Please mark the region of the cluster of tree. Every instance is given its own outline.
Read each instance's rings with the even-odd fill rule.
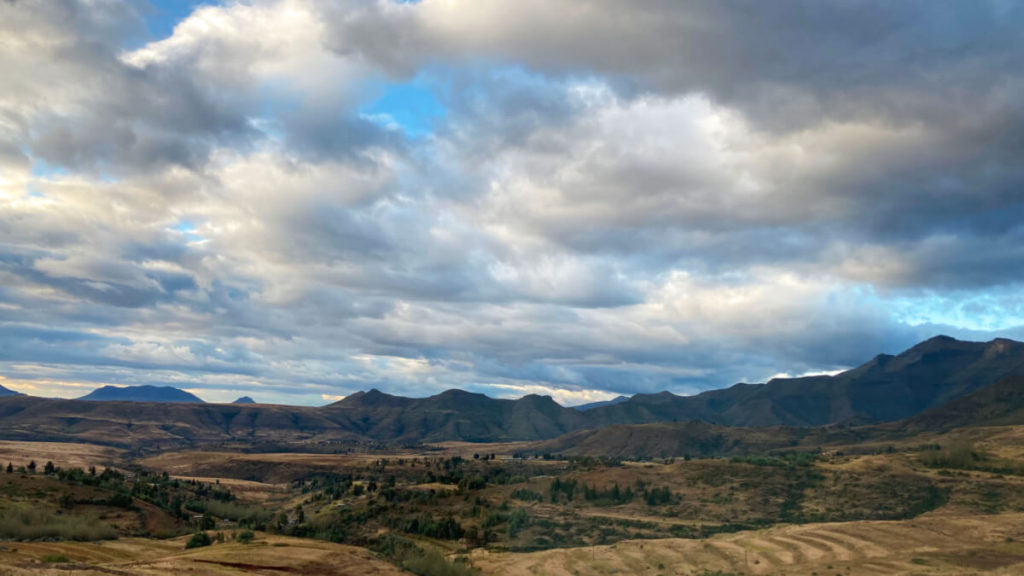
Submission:
[[[549,495],[551,503],[557,503],[561,501],[572,502],[577,492],[578,487],[582,489],[583,499],[596,505],[617,505],[631,502],[638,496],[650,506],[654,506],[678,503],[681,499],[679,495],[674,494],[668,487],[653,488],[649,487],[642,481],[637,481],[635,487],[629,486],[623,489],[615,482],[611,487],[602,490],[595,485],[584,484],[580,486],[575,479],[565,479],[555,478],[549,486]]]
[[[734,463],[745,463],[760,466],[793,467],[810,467],[819,459],[820,454],[816,452],[792,452],[783,454],[767,455],[734,456],[731,460]]]
[[[463,537],[466,531],[453,517],[449,516],[438,518],[425,514],[410,518],[397,518],[391,527],[405,533],[447,540],[457,540]]]

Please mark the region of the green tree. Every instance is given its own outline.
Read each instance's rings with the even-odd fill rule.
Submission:
[[[190,549],[200,547],[208,546],[212,544],[212,540],[206,532],[198,532],[192,536],[186,544],[185,548]]]

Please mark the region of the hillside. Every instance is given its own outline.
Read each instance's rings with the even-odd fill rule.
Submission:
[[[257,405],[175,403],[98,402],[52,399],[19,396],[0,399],[0,437],[7,439],[44,441],[84,441],[118,446],[157,449],[224,441],[269,442],[291,442],[333,440],[352,440],[358,438],[323,416],[316,408]]]
[[[610,425],[697,420],[728,426],[819,426],[836,423],[853,424],[902,420],[980,389],[1010,375],[1024,375],[1024,344],[1000,338],[987,343],[963,342],[942,335],[925,341],[896,356],[880,355],[859,367],[836,375],[772,380],[765,384],[738,384],[726,389],[708,391],[691,397],[680,397],[667,392],[650,395],[638,395],[620,404],[595,408],[587,412],[591,428]]]
[[[959,427],[978,426],[1024,425],[1024,376],[1014,376],[1003,379],[992,385],[911,418],[903,424],[903,428],[909,431],[930,430],[946,430]]]
[[[516,400],[495,400],[482,395],[454,390],[424,399],[410,399],[374,392],[357,393],[336,404],[319,408],[256,404],[215,404],[65,400],[15,396],[0,399],[0,439],[86,441],[120,446],[157,448],[230,441],[273,443],[357,441],[408,442],[458,440],[535,440],[555,437],[582,426],[581,416],[574,410],[560,406],[548,397],[529,396]]]
[[[356,393],[322,409],[330,418],[349,430],[371,438],[404,442],[458,440],[477,441],[533,440],[554,437],[587,425],[585,417],[576,410],[563,407],[547,396],[528,395],[516,400],[493,399],[484,395],[457,390],[450,390],[428,398],[416,399],[399,397],[372,390],[365,393]]]
[[[90,401],[117,401],[140,402],[171,403],[203,403],[202,399],[188,392],[172,387],[164,387],[144,385],[123,387],[105,386],[97,389],[77,400]]]

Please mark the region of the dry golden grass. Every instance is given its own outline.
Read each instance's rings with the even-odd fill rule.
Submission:
[[[663,539],[622,541],[614,545],[552,550],[527,554],[495,553],[478,550],[473,553],[474,563],[487,575],[524,576],[528,575],[585,576],[602,574],[637,575],[698,575],[708,573],[781,574],[801,576],[926,574],[947,575],[990,574],[1003,575],[1024,574],[1024,513],[1012,513],[992,516],[927,516],[907,521],[830,523],[789,526],[717,536],[704,540]]]
[[[55,465],[64,468],[79,468],[86,469],[91,466],[100,468],[120,462],[122,451],[111,447],[91,444],[75,443],[8,441],[0,441],[0,465],[5,466],[10,461],[15,467],[26,465],[33,459],[40,468],[48,461],[52,461]]]
[[[310,540],[258,534],[256,540],[249,544],[227,543],[189,550],[184,549],[185,537],[167,540],[131,539],[100,543],[11,543],[0,549],[0,576],[56,576],[70,573],[85,576],[101,575],[144,576],[182,575],[203,576],[236,576],[244,574],[280,575],[297,574],[312,576],[395,576],[406,573],[361,548]],[[69,562],[56,563],[42,561],[47,556],[54,557],[65,556]]]
[[[283,452],[279,453],[250,453],[193,451],[180,451],[166,453],[140,460],[139,464],[149,469],[167,472],[172,475],[192,477],[194,473],[214,467],[230,468],[232,464],[249,463],[263,463],[314,466],[327,469],[334,468],[350,468],[354,466],[365,466],[383,457],[397,458],[402,456],[394,455],[382,456],[378,454],[328,454]]]

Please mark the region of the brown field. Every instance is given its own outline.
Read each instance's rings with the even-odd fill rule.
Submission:
[[[311,540],[259,534],[250,544],[228,543],[184,551],[185,537],[164,540],[129,538],[111,542],[95,543],[50,542],[8,543],[0,547],[0,576],[54,576],[72,573],[84,576],[116,575],[129,576],[189,575],[196,576],[235,576],[245,574],[277,575],[292,574],[316,576],[392,576],[406,573],[361,548]],[[52,562],[53,557],[66,556],[67,562]],[[49,555],[51,562],[43,561]]]
[[[79,443],[39,442],[15,441],[0,441],[0,465],[6,466],[9,461],[16,467],[26,465],[33,460],[41,467],[46,461],[53,461],[56,465],[66,468],[81,468],[86,469],[91,466],[102,468],[106,466],[113,466],[121,461],[122,451],[111,447]]]
[[[703,540],[673,539],[623,541],[613,545],[551,550],[524,554],[474,551],[472,558],[483,574],[518,576],[522,575],[583,576],[606,574],[635,575],[775,574],[800,576],[929,574],[940,575],[994,574],[999,575],[1024,574],[1024,513],[1011,513],[991,516],[963,516],[929,515],[908,521],[827,523],[788,526],[716,536]]]

